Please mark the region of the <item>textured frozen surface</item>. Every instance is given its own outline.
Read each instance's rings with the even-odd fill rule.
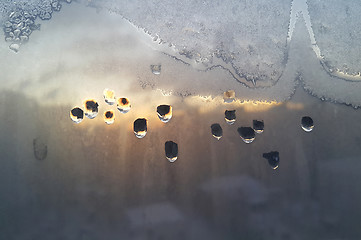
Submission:
[[[289,21],[291,0],[251,1],[235,1],[231,0],[223,1],[185,1],[174,3],[155,1],[117,1],[107,0],[105,1],[91,1],[91,5],[99,8],[103,7],[120,14],[137,26],[141,27],[158,41],[172,45],[178,53],[193,61],[201,63],[206,67],[212,67],[214,57],[218,57],[233,67],[239,78],[245,78],[249,81],[258,81],[262,85],[271,85],[281,76],[287,59],[287,48],[286,43]]]
[[[17,56],[7,48],[0,48],[3,57],[1,60],[3,68],[2,79],[4,88],[14,88],[24,90],[29,94],[39,93],[65,100],[70,98],[63,94],[74,93],[74,89],[85,86],[93,92],[97,89],[117,85],[125,96],[136,82],[143,88],[159,89],[165,94],[171,94],[185,97],[190,95],[217,96],[230,89],[235,90],[236,96],[242,100],[283,101],[290,98],[298,84],[302,84],[310,93],[321,98],[351,105],[356,107],[361,105],[358,82],[344,81],[329,74],[311,50],[310,37],[302,17],[306,14],[295,14],[295,9],[287,21],[296,25],[292,32],[292,36],[284,50],[287,56],[282,63],[282,75],[274,81],[247,81],[239,77],[228,60],[213,57],[213,63],[209,62],[207,67],[199,67],[207,65],[203,60],[199,63],[179,54],[179,50],[184,48],[187,43],[188,48],[197,49],[204,54],[209,54],[216,49],[219,41],[223,42],[226,32],[222,36],[210,35],[233,21],[218,15],[219,22],[212,22],[208,13],[216,10],[215,6],[195,6],[207,9],[205,13],[186,12],[173,20],[180,26],[186,22],[191,25],[195,22],[213,23],[213,31],[203,30],[209,34],[203,38],[190,38],[197,36],[186,31],[180,35],[174,29],[160,26],[155,32],[147,32],[154,36],[166,30],[172,43],[172,37],[179,41],[182,47],[173,48],[166,44],[158,44],[162,41],[153,41],[142,29],[132,25],[117,14],[111,14],[107,11],[95,12],[94,8],[87,8],[77,3],[63,5],[61,16],[42,22],[41,30],[32,35],[33,40],[27,44],[21,44]],[[262,63],[270,54],[278,49],[267,45],[271,38],[277,42],[273,37],[273,32],[282,31],[283,27],[275,27],[271,32],[257,31],[258,27],[272,27],[266,17],[270,14],[274,17],[272,11],[261,16],[260,26],[242,27],[245,32],[243,37],[233,34],[240,34],[240,30],[228,31],[230,41],[222,47],[241,46],[242,41],[251,39],[256,43],[265,43],[264,47],[258,47],[264,52],[259,52],[257,62]],[[100,5],[123,15],[132,10],[133,2],[121,9],[112,1],[86,3],[91,6]],[[132,13],[140,19],[132,22],[146,29],[147,18],[143,21],[138,14],[146,16],[153,13],[150,7]],[[239,60],[251,69],[256,56],[245,55]],[[150,65],[162,65],[162,74],[156,75],[151,72]],[[239,24],[254,24],[256,20],[247,15]],[[232,12],[229,4],[218,8]],[[249,5],[243,2],[244,6],[252,8],[258,4]],[[193,21],[179,21],[186,17]],[[281,16],[290,10],[283,9]],[[275,22],[280,21],[279,17],[275,17]],[[104,86],[105,81],[112,85]],[[169,6],[171,12],[175,6]],[[121,78],[121,86],[117,83]],[[235,18],[239,15],[235,15],[229,14]],[[275,63],[279,62],[275,56]],[[261,75],[262,71],[255,71]],[[159,12],[158,8],[153,11]]]
[[[60,11],[63,2],[69,3],[73,0],[29,0],[11,1],[5,0],[0,2],[0,25],[2,25],[3,30],[5,34],[5,40],[8,42],[24,43],[28,41],[31,34],[34,30],[40,30],[40,24],[36,24],[37,17],[43,20],[50,20],[52,16],[53,12]]]
[[[360,1],[356,0],[308,0],[308,8],[317,44],[321,50],[321,54],[327,67],[333,71],[340,71],[347,74],[358,74],[361,70],[361,37],[359,33],[361,32],[360,16],[361,8]]]
[[[313,95],[323,100],[347,104],[356,107],[361,107],[361,81],[347,81],[331,75],[326,71],[320,61],[316,56],[308,42],[308,33],[302,18],[297,24],[294,35],[293,42],[297,49],[295,53],[297,56],[300,63],[298,69],[300,76],[300,82],[307,91]]]
[[[272,240],[287,239],[360,239],[361,231],[359,227],[361,192],[357,184],[361,181],[360,146],[360,111],[343,105],[324,102],[304,92],[302,87],[319,98],[357,106],[361,104],[360,83],[340,80],[327,74],[313,51],[307,29],[300,14],[287,48],[287,61],[277,82],[259,80],[253,90],[242,84],[226,68],[233,66],[214,57],[212,63],[190,55],[181,55],[166,44],[160,44],[144,33],[141,19],[134,26],[119,15],[73,3],[63,5],[61,12],[53,15],[52,21],[42,21],[41,31],[34,31],[29,42],[21,45],[17,54],[10,50],[8,42],[0,41],[1,88],[0,93],[0,223],[0,239],[15,240],[44,239],[48,240],[99,239],[175,239],[268,239]],[[115,113],[118,120],[107,127],[100,116],[75,125],[69,118],[69,109],[81,104],[85,98],[94,98],[100,103],[99,112],[117,108],[106,104],[102,93],[105,88],[113,88],[117,97],[128,97],[133,109],[127,114]],[[227,36],[205,35],[206,30],[196,30],[209,40],[197,39],[196,34],[186,29],[176,48],[182,47],[208,55],[215,42]],[[265,120],[267,128],[251,145],[243,144],[237,133],[237,127],[250,125],[255,118]],[[137,139],[133,133],[133,121],[141,116],[149,119],[149,130],[145,139]],[[164,156],[164,141],[173,140],[179,145],[179,160],[170,165]],[[271,169],[261,154],[276,149],[281,153],[282,163],[276,172]],[[160,104],[170,104],[174,108],[172,121],[164,125],[157,117],[156,108]],[[305,133],[299,126],[301,117],[308,115],[314,119],[318,126],[310,133]],[[261,42],[251,37],[258,34],[255,19],[248,13],[242,12],[245,16],[243,26],[248,19],[252,28],[247,30],[246,38]],[[223,130],[222,141],[215,141],[209,131],[209,125],[219,122]],[[238,117],[234,125],[228,125],[224,120],[224,109],[235,109]],[[235,91],[237,99],[231,103],[225,104],[222,98],[223,92],[231,89]],[[236,40],[242,41],[239,34],[226,29],[224,33],[234,37],[224,49],[232,46]],[[252,102],[242,104],[242,100],[285,101],[290,101],[274,104]],[[241,61],[248,61],[251,71],[256,57],[251,55]],[[274,50],[265,37],[265,55]],[[161,66],[161,74],[153,74],[150,65]],[[208,12],[196,14],[194,9],[189,9],[193,17],[209,16]],[[144,14],[145,23],[150,20],[141,8],[133,15]],[[191,29],[198,27],[187,11]],[[248,1],[249,10],[256,11],[254,2]],[[224,67],[206,68],[216,62]],[[232,10],[220,4],[219,10]],[[171,29],[170,36],[179,36]],[[165,29],[160,27],[152,36]],[[267,16],[257,16],[267,21]]]

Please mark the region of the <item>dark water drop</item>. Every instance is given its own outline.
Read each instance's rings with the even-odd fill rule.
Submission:
[[[131,107],[130,102],[128,98],[118,98],[117,103],[117,109],[122,113],[126,113],[130,111]]]
[[[84,116],[84,112],[81,108],[77,107],[73,108],[70,112],[70,117],[72,121],[76,123],[80,123],[83,120]]]
[[[169,105],[159,105],[157,108],[157,114],[159,118],[162,122],[169,122],[172,117],[172,107]]]
[[[98,109],[99,105],[98,104],[95,100],[91,99],[90,100],[86,100],[85,103],[85,115],[90,119],[92,119],[96,117],[98,113]]]
[[[105,114],[106,118],[112,118],[113,117],[113,113],[111,111],[107,111]]]
[[[104,113],[104,119],[105,123],[109,125],[114,123],[115,119],[114,111],[113,110],[109,110],[105,112]]]
[[[177,160],[178,154],[178,144],[172,141],[167,141],[165,144],[165,154],[167,159],[171,162],[173,162]]]
[[[146,135],[147,131],[147,120],[144,118],[139,118],[134,121],[134,131],[135,135],[139,138],[143,138]]]
[[[249,127],[241,127],[237,129],[238,132],[240,136],[245,143],[252,143],[254,141],[255,137],[255,130],[254,132],[253,128]]]
[[[264,122],[262,121],[257,120],[253,120],[253,128],[256,133],[262,133],[264,130]]]
[[[263,152],[263,157],[268,160],[269,165],[274,169],[277,169],[278,168],[280,159],[279,158],[279,152],[277,151],[270,151],[272,152],[264,153]]]
[[[214,123],[216,124],[212,124],[211,127],[211,132],[213,136],[214,137],[218,140],[222,137],[223,133],[223,131],[221,127],[218,123]]]
[[[231,125],[232,124],[236,121],[236,110],[226,110],[225,113],[225,121],[229,124]]]
[[[314,124],[312,118],[308,116],[304,116],[303,118],[302,116],[301,122],[301,126],[303,130],[307,132],[311,132],[313,130],[314,126]]]

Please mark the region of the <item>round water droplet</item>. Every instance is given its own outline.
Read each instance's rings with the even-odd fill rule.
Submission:
[[[214,123],[216,124],[212,124],[211,127],[211,132],[213,136],[214,137],[218,140],[222,137],[223,133],[223,131],[221,127],[218,123]]]
[[[240,136],[245,143],[251,143],[253,142],[255,138],[255,134],[254,130],[250,127],[241,127],[237,129],[238,132]]]
[[[279,158],[279,152],[277,151],[270,151],[272,152],[264,153],[263,152],[263,157],[268,160],[269,165],[274,169],[277,169],[278,168],[280,159]]]
[[[225,120],[228,124],[233,125],[236,120],[236,110],[226,110],[225,113]]]
[[[90,119],[92,119],[96,117],[98,113],[98,108],[99,106],[97,102],[93,99],[89,99],[84,101],[84,108],[85,116],[86,116]]]
[[[80,123],[83,120],[84,116],[84,112],[81,108],[77,107],[74,107],[70,112],[70,117],[72,121],[76,123]]]
[[[264,130],[264,122],[262,121],[257,120],[253,120],[253,128],[255,132],[259,134],[263,132]]]
[[[136,136],[136,137],[141,138],[145,137],[145,136],[147,133],[147,120],[144,118],[139,118],[134,121],[134,132]]]
[[[172,141],[167,141],[165,144],[165,152],[166,158],[167,158],[170,163],[171,161],[171,163],[176,161],[178,157],[178,147],[177,143],[176,143]]]
[[[125,113],[130,112],[128,111],[132,108],[131,107],[129,100],[126,98],[118,98],[117,103],[117,108],[121,113]]]
[[[301,126],[303,130],[307,132],[311,132],[313,130],[314,126],[314,124],[312,118],[308,116],[304,116],[303,118],[302,116],[301,122]]]
[[[115,103],[116,99],[115,100],[115,95],[114,91],[109,89],[105,89],[103,92],[104,99],[107,104],[112,105]]]
[[[114,123],[115,119],[115,115],[113,110],[109,110],[104,112],[104,117],[103,115],[105,123],[109,125]]]
[[[162,122],[166,123],[170,121],[172,117],[172,107],[169,105],[159,105],[157,108],[157,114],[159,118]]]

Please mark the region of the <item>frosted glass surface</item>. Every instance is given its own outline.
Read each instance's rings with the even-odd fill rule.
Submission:
[[[0,1],[0,84],[0,240],[54,239],[233,239],[360,239],[361,197],[360,187],[361,99],[359,30],[361,23],[359,1],[294,0],[220,1],[182,1],[48,0]],[[243,142],[237,129],[243,128],[253,137]],[[135,133],[134,124],[135,119],[146,119],[146,128],[141,125]],[[157,113],[157,106],[170,105],[170,112]],[[254,119],[265,125],[254,134]],[[312,118],[312,124],[305,127],[301,120],[306,116]],[[93,119],[87,117],[90,110],[98,113]],[[88,110],[86,99],[95,102]],[[225,119],[227,111],[232,113],[229,120]],[[165,142],[173,142],[166,149]],[[270,153],[278,153],[273,160]]]

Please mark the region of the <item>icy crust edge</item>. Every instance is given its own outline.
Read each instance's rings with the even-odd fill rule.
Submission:
[[[157,31],[146,24],[146,20],[139,20],[137,16],[131,17],[129,11],[123,9],[116,3],[109,1],[93,2],[86,4],[97,9],[105,9],[108,11],[121,16],[135,27],[148,35],[153,42],[153,47],[163,52],[200,70],[205,71],[211,70],[217,68],[221,68],[230,72],[233,78],[239,82],[251,88],[264,87],[273,86],[279,79],[282,75],[287,61],[287,36],[289,25],[289,21],[288,17],[291,10],[291,0],[287,0],[282,3],[287,13],[287,19],[280,20],[285,28],[284,35],[284,40],[269,47],[267,51],[276,51],[271,49],[284,49],[278,52],[278,56],[272,53],[265,55],[259,55],[258,59],[269,59],[261,62],[255,61],[254,57],[249,57],[249,61],[243,61],[244,56],[240,56],[243,62],[240,67],[235,59],[233,51],[228,52],[218,46],[206,47],[206,52],[202,47],[197,52],[197,42],[192,46],[188,46],[171,41],[167,41],[166,37],[161,36],[161,30]],[[263,64],[268,66],[269,70],[267,74],[261,70],[254,71],[250,70],[250,66],[257,68]],[[199,32],[200,36],[208,32]],[[272,62],[275,58],[280,61]],[[282,14],[278,12],[279,16]],[[275,68],[276,64],[279,66]],[[153,11],[156,13],[156,9]]]
[[[353,42],[356,47],[361,38],[356,33],[361,29],[358,19],[361,8],[358,4],[351,6],[354,3],[350,1],[343,1],[339,2],[335,1],[329,4],[322,3],[323,2],[317,3],[312,0],[307,0],[308,8],[310,10],[305,13],[312,23],[312,27],[310,35],[312,34],[315,42],[313,43],[318,50],[319,51],[315,51],[324,69],[328,74],[341,80],[352,81],[361,81],[361,69],[359,68],[361,61],[359,57],[360,53],[357,48],[349,49]],[[322,4],[322,8],[327,8],[322,10],[323,14],[320,14],[321,3]],[[337,13],[336,20],[333,15],[336,11]],[[328,34],[331,30],[334,34]],[[347,23],[347,27],[343,26]]]

